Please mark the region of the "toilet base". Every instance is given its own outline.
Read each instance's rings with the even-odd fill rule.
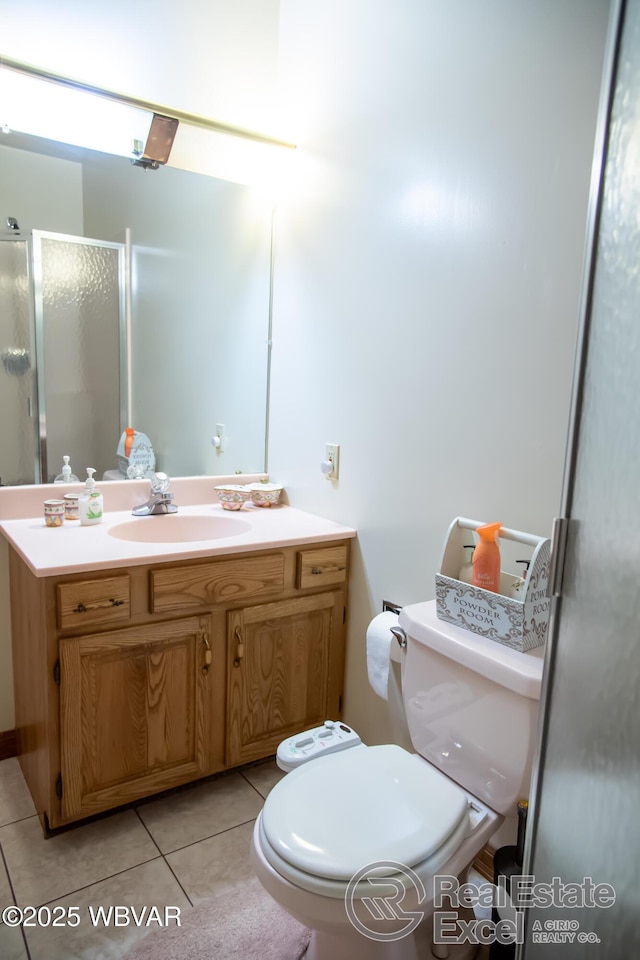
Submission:
[[[400,940],[386,943],[370,940],[355,931],[351,934],[347,932],[339,935],[316,930],[312,932],[310,943],[304,956],[304,960],[421,960],[413,934]]]
[[[479,946],[469,944],[446,946],[440,945],[434,946],[431,939],[432,927],[431,918],[427,918],[414,933],[395,941],[381,942],[369,939],[356,931],[346,931],[341,934],[333,934],[318,930],[312,931],[311,940],[302,960],[437,960],[473,960],[478,956]],[[465,910],[464,915],[468,919],[474,915],[470,912],[468,918]]]
[[[362,933],[349,921],[344,898],[335,898],[312,892],[290,881],[277,871],[267,858],[261,842],[261,813],[257,818],[252,837],[250,857],[257,878],[268,893],[292,916],[313,932],[304,960],[433,960],[437,958],[452,960],[472,960],[478,952],[475,945],[453,945],[447,948],[432,944],[434,902],[423,901],[420,906],[424,917],[413,932],[398,939],[385,941],[372,939]],[[469,866],[501,822],[501,816],[487,809],[486,816],[439,867],[437,872],[452,877],[466,876]],[[403,902],[403,909],[410,912],[416,905]],[[466,919],[471,919],[473,914],[469,913]]]

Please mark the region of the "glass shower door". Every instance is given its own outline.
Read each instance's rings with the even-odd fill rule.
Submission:
[[[52,481],[61,470],[63,455],[69,455],[75,473],[83,480],[87,466],[96,468],[96,479],[116,465],[116,450],[126,417],[127,361],[124,297],[124,245],[64,235],[33,231],[36,340],[37,345],[41,467],[43,482]]]
[[[40,481],[37,435],[38,434],[32,304],[29,263],[31,258],[27,239],[0,239],[0,409],[2,420],[0,439],[0,483],[7,485],[35,483]]]

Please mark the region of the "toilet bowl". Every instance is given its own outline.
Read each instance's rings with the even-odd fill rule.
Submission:
[[[521,796],[527,795],[541,678],[542,656],[520,653],[436,620],[434,605],[420,604],[405,608],[399,620],[408,638],[402,661],[403,698],[412,742],[420,751],[413,754],[396,745],[367,746],[359,744],[336,753],[320,756],[294,769],[272,789],[254,826],[250,858],[259,880],[275,901],[313,932],[306,960],[416,960],[429,954],[435,876],[461,877]],[[448,955],[437,946],[435,956]]]
[[[419,912],[422,922],[432,914],[433,878],[437,875],[457,876],[475,856],[502,819],[420,757],[394,745],[362,746],[320,758],[289,773],[270,793],[255,824],[250,854],[257,877],[280,906],[313,931],[308,960],[365,960],[417,958],[417,940],[408,918]],[[396,916],[377,919],[362,901],[372,896],[370,877],[375,877],[375,896],[392,898]],[[368,868],[358,884],[351,880]]]

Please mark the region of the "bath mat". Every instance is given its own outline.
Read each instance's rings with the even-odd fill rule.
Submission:
[[[122,960],[255,960],[300,960],[309,944],[310,932],[290,916],[275,903],[258,882],[253,880],[231,892],[203,902],[181,916],[182,926],[165,928],[153,931],[135,944]]]

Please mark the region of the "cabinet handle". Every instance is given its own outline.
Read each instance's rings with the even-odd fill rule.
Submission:
[[[204,663],[202,667],[202,673],[204,674],[208,673],[209,667],[212,661],[212,654],[211,647],[209,641],[209,637],[207,632],[203,631],[201,635],[202,640],[205,648]]]
[[[234,667],[239,667],[242,660],[244,656],[244,642],[242,638],[242,634],[240,628],[236,626],[234,633],[235,638],[237,643],[236,653],[236,657],[234,661]]]
[[[76,607],[72,609],[72,613],[84,613],[95,609],[118,607],[125,604],[125,600],[122,599],[118,600],[114,598],[110,598],[108,601],[102,602],[97,602],[93,604],[89,604],[88,606],[81,602],[78,603]]]

